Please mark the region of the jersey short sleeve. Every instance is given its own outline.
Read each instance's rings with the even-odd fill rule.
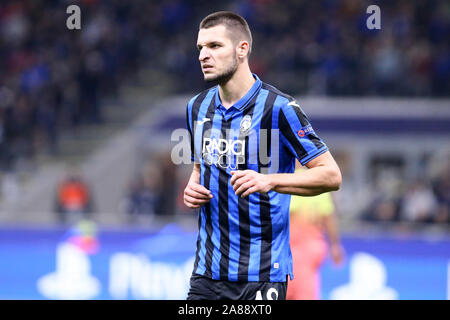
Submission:
[[[191,117],[192,105],[193,104],[189,103],[188,104],[186,108],[186,129],[187,129],[189,134],[190,144],[191,161],[194,161],[194,138],[193,134]]]
[[[325,144],[318,136],[315,132],[308,118],[301,108],[294,99],[285,103],[281,107],[279,115],[279,127],[281,134],[283,144],[299,161],[303,165],[328,150],[327,146]]]

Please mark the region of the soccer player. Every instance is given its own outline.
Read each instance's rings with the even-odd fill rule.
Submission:
[[[198,224],[199,231],[195,261],[187,299],[245,299],[286,299],[287,277],[293,278],[292,258],[289,243],[289,211],[290,195],[312,196],[339,189],[341,182],[340,171],[327,147],[314,131],[308,119],[298,104],[292,97],[261,81],[258,76],[251,72],[248,61],[252,46],[252,36],[248,25],[244,18],[231,12],[221,11],[208,15],[200,23],[197,41],[200,62],[205,81],[217,84],[192,98],[187,105],[187,125],[191,138],[193,170],[184,192],[184,202],[189,208],[200,208]],[[310,170],[294,174],[296,158]]]
[[[320,269],[329,250],[331,258],[336,265],[340,265],[344,258],[344,251],[339,238],[338,226],[334,203],[330,193],[323,193],[316,196],[308,197],[292,196],[290,206],[290,245],[293,257],[293,264],[295,279],[288,283],[287,300],[317,300],[321,298],[321,288]],[[296,172],[304,170],[296,160]],[[328,237],[330,243],[329,247],[324,235]]]

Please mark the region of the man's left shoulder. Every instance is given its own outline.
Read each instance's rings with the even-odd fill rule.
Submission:
[[[283,105],[287,105],[292,102],[295,102],[296,100],[295,98],[288,94],[284,92],[283,92],[274,86],[263,82],[262,87],[262,89],[264,89],[270,92],[276,96],[277,101]]]
[[[283,110],[283,112],[287,112],[286,109],[292,109],[297,113],[298,113],[296,109],[301,113],[303,113],[303,111],[301,107],[300,108],[300,103],[295,98],[288,94],[269,84],[265,83],[264,82],[262,88],[269,91],[270,92],[275,95],[273,106],[274,107],[278,110]]]

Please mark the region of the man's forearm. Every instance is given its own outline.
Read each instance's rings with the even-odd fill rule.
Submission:
[[[194,163],[192,172],[189,180],[194,182],[196,183],[200,183],[200,165],[196,163]]]
[[[280,193],[284,193],[302,196],[314,196],[326,192],[339,190],[341,182],[341,178],[339,170],[325,166],[318,166],[304,171],[292,173],[273,174],[269,175],[273,190]]]

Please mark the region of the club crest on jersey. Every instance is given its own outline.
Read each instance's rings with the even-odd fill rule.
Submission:
[[[247,134],[251,126],[251,116],[249,115],[245,115],[247,116],[244,116],[240,123],[240,133],[242,134]]]

